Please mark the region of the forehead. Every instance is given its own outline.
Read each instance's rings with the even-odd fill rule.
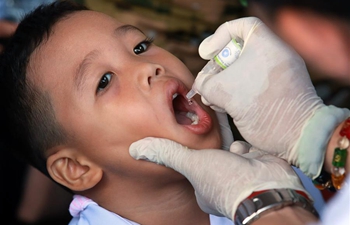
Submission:
[[[121,22],[103,13],[88,10],[84,10],[82,11],[74,12],[65,18],[61,20],[53,27],[53,31],[62,32],[69,32],[81,30],[85,28],[88,28],[96,30],[102,30],[111,28],[115,28],[119,26],[124,25]]]
[[[105,14],[93,11],[84,10],[84,11],[75,12],[62,19],[53,26],[50,34],[47,40],[41,43],[41,44],[33,53],[30,58],[28,78],[35,81],[35,83],[41,83],[47,76],[48,71],[60,73],[64,65],[71,65],[71,62],[78,61],[85,55],[99,44],[96,40],[100,39],[103,44],[102,38],[106,37],[110,37],[115,34],[115,30],[119,27],[123,26],[124,24]],[[35,71],[35,76],[31,75],[33,71]]]
[[[86,10],[73,13],[62,19],[53,26],[49,37],[47,41],[42,44],[39,49],[38,53],[45,51],[55,50],[59,47],[69,46],[74,47],[78,47],[81,45],[85,45],[90,43],[95,37],[103,35],[112,35],[114,30],[124,24],[105,14],[93,11],[88,11]]]

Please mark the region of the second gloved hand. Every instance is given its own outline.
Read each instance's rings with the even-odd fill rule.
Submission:
[[[281,159],[268,154],[264,154],[259,151],[256,151],[241,155],[226,151],[216,149],[194,150],[188,148],[170,140],[157,138],[146,138],[132,144],[129,149],[131,156],[137,159],[145,159],[172,168],[185,176],[191,183],[195,190],[197,201],[202,210],[208,213],[227,217],[233,219],[238,205],[254,191],[283,188],[305,191],[298,177],[288,163]],[[247,143],[234,142],[229,150],[242,153],[252,150]]]
[[[203,102],[216,110],[221,109],[227,112],[234,120],[235,124],[242,135],[249,143],[269,153],[285,159],[290,163],[297,166],[307,175],[313,178],[318,175],[322,167],[327,142],[334,128],[348,116],[348,111],[332,107],[325,106],[322,101],[317,95],[311,81],[303,59],[292,49],[269,30],[258,18],[248,17],[227,22],[220,26],[214,34],[203,41],[198,51],[203,59],[211,59],[234,37],[238,36],[244,40],[244,46],[238,59],[230,66],[223,71],[215,75],[199,73],[195,81],[194,87],[202,96]]]

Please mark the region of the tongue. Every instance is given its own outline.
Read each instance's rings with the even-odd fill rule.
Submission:
[[[190,119],[186,116],[186,112],[181,112],[177,111],[179,112],[175,112],[175,117],[178,123],[182,125],[191,125],[192,123],[191,119]]]

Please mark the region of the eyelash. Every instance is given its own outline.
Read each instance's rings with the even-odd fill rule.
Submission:
[[[145,37],[147,38],[135,46],[133,50],[136,55],[140,54],[148,50],[148,48],[153,42],[154,41],[154,37]],[[144,44],[146,45],[146,49],[144,51],[140,52],[141,50],[138,48],[136,47],[140,47],[143,43]]]
[[[109,84],[111,81],[113,75],[115,75],[111,72],[106,72],[101,78],[98,84],[96,91],[97,94],[102,91],[106,88],[107,88]],[[103,84],[105,83],[101,83],[103,82],[103,80],[106,76],[108,80],[108,81],[107,85],[106,83],[105,86],[101,87],[100,86],[101,84],[105,85]],[[108,74],[110,75],[109,78],[105,75],[109,75]]]
[[[153,43],[154,39],[154,37],[146,37],[145,39],[135,46],[134,51],[134,53],[138,55],[139,54],[143,53],[143,52],[147,51],[148,47]],[[111,81],[112,77],[114,74],[111,72],[106,72],[101,78],[97,87],[96,92],[97,93],[98,93],[104,90],[108,86]],[[110,74],[110,76],[108,80],[108,82],[105,86],[101,87],[99,86],[102,84],[103,80],[107,74]],[[136,47],[143,45],[141,44],[145,44],[147,46],[146,49],[142,52],[138,52],[136,51],[140,51],[140,49]]]

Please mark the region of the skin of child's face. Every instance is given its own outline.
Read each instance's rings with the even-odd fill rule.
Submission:
[[[183,103],[181,107],[187,107],[198,114],[200,118],[199,124],[194,126],[178,124],[173,113],[172,98],[173,94],[185,95],[191,86],[194,80],[193,76],[181,61],[167,51],[154,45],[141,44],[146,38],[144,34],[131,26],[127,26],[104,14],[91,11],[75,12],[55,25],[48,40],[42,44],[31,56],[30,63],[29,78],[50,96],[57,120],[68,133],[70,138],[66,146],[83,154],[102,168],[104,172],[127,174],[141,179],[150,174],[172,174],[182,177],[168,168],[144,161],[132,159],[128,150],[131,143],[146,137],[160,137],[170,139],[192,148],[198,149],[205,148],[219,148],[221,143],[218,123],[214,114],[208,107],[204,107],[197,96],[196,101],[191,106]],[[101,79],[109,80],[108,84],[97,91]],[[134,54],[135,47],[147,49],[140,54]]]

